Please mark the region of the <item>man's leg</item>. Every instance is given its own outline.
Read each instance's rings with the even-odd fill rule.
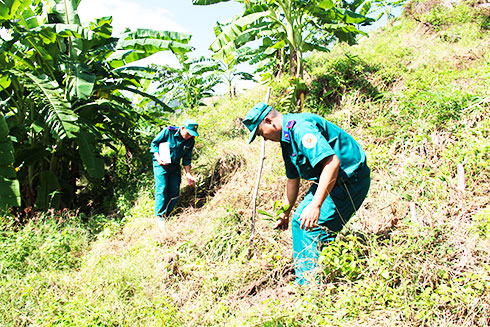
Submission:
[[[169,216],[176,204],[178,200],[180,191],[181,176],[180,171],[177,173],[169,173],[167,179],[167,183],[165,191],[164,216]]]
[[[366,165],[359,174],[359,176],[345,182],[338,182],[326,200],[327,204],[322,206],[322,210],[319,221],[319,225],[327,227],[328,229],[336,232],[340,231],[361,206],[368,193],[370,186],[370,170]],[[324,243],[328,243],[330,240],[320,240]],[[333,215],[329,213],[334,212]]]
[[[159,165],[153,165],[153,168],[155,180],[155,206],[154,208],[155,216],[160,217],[164,214],[165,191],[167,182],[166,179],[166,173],[163,167]]]
[[[369,167],[365,173],[356,183],[342,183],[334,188],[322,205],[318,224],[321,226],[312,230],[314,231],[307,231],[300,228],[301,221],[299,219],[303,210],[312,200],[318,186],[313,185],[308,192],[303,200],[299,205],[293,216],[292,226],[293,240],[293,252],[295,265],[296,281],[301,285],[306,283],[308,278],[308,274],[314,273],[321,250],[322,246],[333,241],[338,233],[362,204],[366,196],[370,186]]]
[[[318,256],[319,258],[321,240],[326,238],[325,234],[329,234],[324,229],[317,227],[311,231],[303,229],[300,229],[301,222],[299,219],[304,208],[312,201],[314,194],[311,189],[310,189],[298,207],[293,216],[292,223],[293,247],[294,264],[296,277],[296,282],[301,285],[307,284],[310,280],[314,279],[314,271],[317,266]]]

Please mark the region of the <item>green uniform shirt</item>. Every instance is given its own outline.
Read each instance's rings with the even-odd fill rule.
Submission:
[[[159,152],[159,144],[163,142],[169,142],[171,161],[171,165],[179,165],[182,158],[182,165],[187,166],[191,164],[192,155],[192,151],[195,143],[194,136],[186,140],[180,135],[179,127],[169,126],[162,131],[152,140],[151,145],[151,153]],[[155,158],[152,159],[156,162]]]
[[[360,145],[350,135],[334,124],[315,114],[307,113],[301,113],[297,114],[287,114],[283,115],[283,132],[281,142],[282,153],[285,164],[287,178],[294,179],[300,177],[304,179],[315,181],[319,179],[322,168],[318,163],[330,156],[336,154],[340,161],[340,165],[339,176],[350,177],[366,162],[366,157],[364,152]]]

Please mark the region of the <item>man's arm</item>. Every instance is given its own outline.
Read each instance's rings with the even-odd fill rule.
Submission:
[[[289,217],[298,195],[300,182],[300,177],[293,179],[288,179],[286,186],[286,193],[285,195],[286,205],[289,205],[289,207],[281,216],[274,227],[276,229],[287,230],[289,223]]]
[[[192,175],[191,170],[191,166],[189,165],[185,165],[184,168],[184,172],[185,170],[187,180],[189,185],[192,186],[195,184],[193,183],[197,181],[195,177]]]
[[[151,150],[150,150],[154,155],[155,158],[160,165],[168,165],[162,161],[159,155],[159,144],[160,142],[168,140],[168,129],[166,128],[163,130],[152,140],[151,145]]]
[[[316,227],[319,219],[320,211],[322,205],[329,193],[331,192],[335,185],[340,165],[340,161],[336,155],[332,155],[322,160],[319,164],[323,166],[319,181],[317,190],[312,200],[303,211],[300,218],[301,223],[300,228],[310,229],[310,232],[315,227]]]

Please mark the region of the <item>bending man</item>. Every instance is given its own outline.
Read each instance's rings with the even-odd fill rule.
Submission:
[[[185,170],[187,180],[189,185],[193,186],[196,180],[191,173],[191,165],[192,153],[195,142],[194,137],[198,135],[197,131],[198,125],[194,120],[187,119],[181,128],[169,126],[163,130],[155,137],[151,143],[151,151],[153,154],[153,167],[155,179],[155,213],[159,227],[163,228],[164,221],[164,217],[169,216],[176,204],[179,196],[181,177],[181,160]]]
[[[282,114],[264,103],[259,103],[250,110],[243,122],[250,131],[250,144],[257,135],[271,141],[280,142],[287,177],[286,194],[286,203],[290,206],[274,227],[284,230],[288,229],[290,213],[297,199],[301,178],[315,182],[310,188],[293,215],[292,224],[293,247],[296,281],[301,285],[308,281],[308,274],[313,276],[322,247],[335,239],[337,234],[361,205],[367,194],[370,184],[370,170],[366,163],[366,156],[362,148],[350,135],[334,124],[317,115],[309,113],[289,114]]]

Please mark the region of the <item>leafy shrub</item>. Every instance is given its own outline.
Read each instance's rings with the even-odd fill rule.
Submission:
[[[269,84],[271,88],[271,93],[274,100],[270,104],[277,107],[277,109],[284,113],[296,112],[294,106],[284,105],[285,100],[291,98],[291,85],[294,78],[287,75],[283,75],[282,77],[271,81]]]
[[[140,191],[149,185],[153,179],[152,164],[152,158],[149,149],[150,137],[144,140],[137,140],[140,144],[137,151],[133,153],[123,147],[106,149],[103,155],[106,168],[106,173],[101,181],[96,182],[87,180],[83,181],[76,200],[81,211],[87,214],[106,213],[121,213],[120,218],[129,209],[136,199]]]
[[[313,71],[312,76],[313,79],[309,88],[309,93],[307,97],[307,106],[314,112],[321,114],[328,114],[334,106],[339,104],[344,94],[355,91],[368,98],[377,98],[380,94],[379,90],[370,82],[371,75],[375,73],[379,68],[376,64],[372,66],[358,57],[346,54],[345,56],[334,58]],[[314,58],[311,64],[313,67],[317,65]]]
[[[323,271],[325,273],[327,282],[333,282],[339,280],[343,280],[354,281],[360,278],[366,267],[367,258],[366,260],[367,249],[359,240],[356,236],[349,235],[344,238],[339,239],[325,247],[322,251],[319,262],[324,266]]]

